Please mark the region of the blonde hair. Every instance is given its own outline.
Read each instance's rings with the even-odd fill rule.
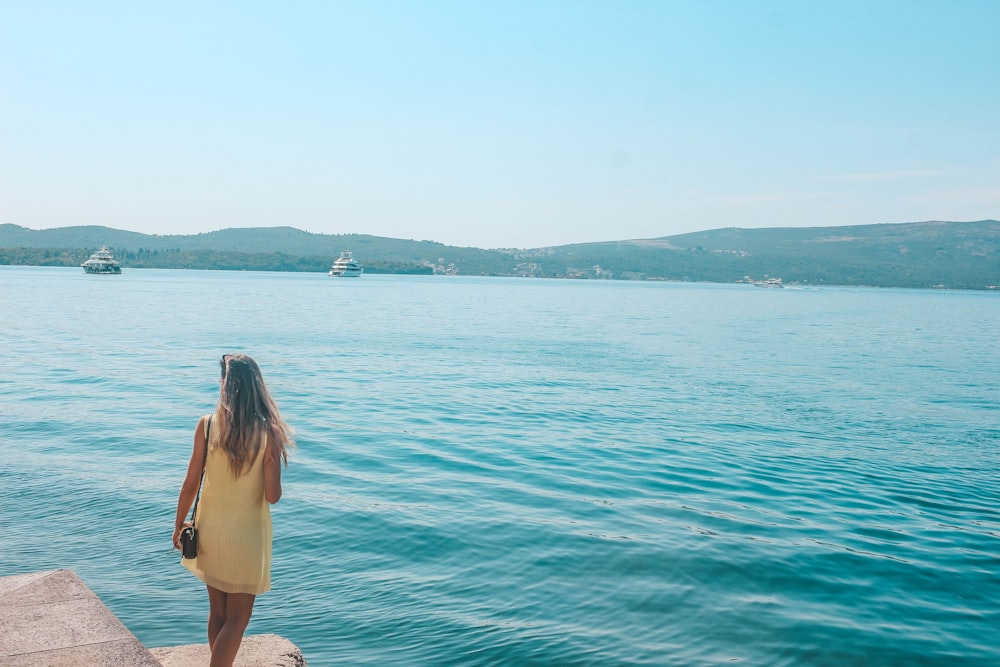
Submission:
[[[284,422],[274,401],[268,391],[257,363],[246,354],[226,354],[220,361],[222,375],[219,401],[216,411],[219,422],[220,444],[227,457],[230,471],[236,478],[246,472],[257,458],[265,436],[287,467],[288,449],[294,446],[292,429]]]

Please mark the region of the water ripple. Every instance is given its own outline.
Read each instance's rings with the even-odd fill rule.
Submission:
[[[300,443],[285,474],[285,498],[275,508],[274,591],[259,599],[249,631],[282,633],[303,648],[310,664],[783,665],[910,664],[987,665],[1000,661],[993,636],[1000,625],[1000,521],[997,347],[1000,312],[980,294],[818,288],[770,296],[767,306],[738,286],[671,285],[372,276],[348,285],[309,275],[134,270],[112,284],[64,270],[0,267],[13,317],[0,321],[0,430],[9,444],[0,478],[10,500],[0,523],[11,547],[0,554],[0,574],[73,567],[147,645],[202,642],[206,599],[168,544],[175,502],[198,416],[210,410],[217,394],[215,365],[221,352],[244,348],[257,357]],[[113,305],[115,328],[82,328],[97,301]],[[98,534],[112,547],[103,558],[93,556]]]

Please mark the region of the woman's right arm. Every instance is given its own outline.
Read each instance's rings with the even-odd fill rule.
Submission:
[[[194,436],[194,444],[186,475],[179,494],[175,518],[175,524],[172,541],[175,549],[180,549],[180,532],[183,527],[185,518],[193,503],[200,485],[205,456],[204,416],[199,421]]]

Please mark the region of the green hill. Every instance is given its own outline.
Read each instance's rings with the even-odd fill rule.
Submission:
[[[644,240],[561,246],[546,260],[553,265],[573,263],[581,267],[593,263],[612,273],[630,272],[679,280],[737,281],[747,276],[757,279],[767,276],[779,276],[787,283],[831,284],[912,287],[940,286],[973,289],[1000,284],[1000,222],[993,220],[970,222],[930,222],[813,228],[722,229]]]
[[[450,246],[435,242],[407,240],[356,234],[338,235],[315,234],[289,227],[227,229],[194,235],[150,235],[98,226],[85,226],[32,230],[11,224],[0,225],[0,264],[79,265],[94,248],[107,243],[125,267],[307,271],[326,271],[341,250],[350,249],[370,273],[445,273],[477,275],[731,282],[777,275],[786,283],[982,289],[1000,284],[1000,222],[991,220],[973,222],[928,222],[809,228],[721,229],[656,238],[602,242],[520,250],[491,250]]]

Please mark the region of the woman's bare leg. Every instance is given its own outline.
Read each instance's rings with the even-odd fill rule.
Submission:
[[[210,650],[214,647],[217,637],[226,619],[226,615],[227,593],[207,585],[210,607],[208,622],[208,641]]]
[[[211,646],[212,653],[211,667],[231,667],[240,647],[244,632],[249,622],[256,597],[252,594],[236,593],[225,594],[225,619]]]

